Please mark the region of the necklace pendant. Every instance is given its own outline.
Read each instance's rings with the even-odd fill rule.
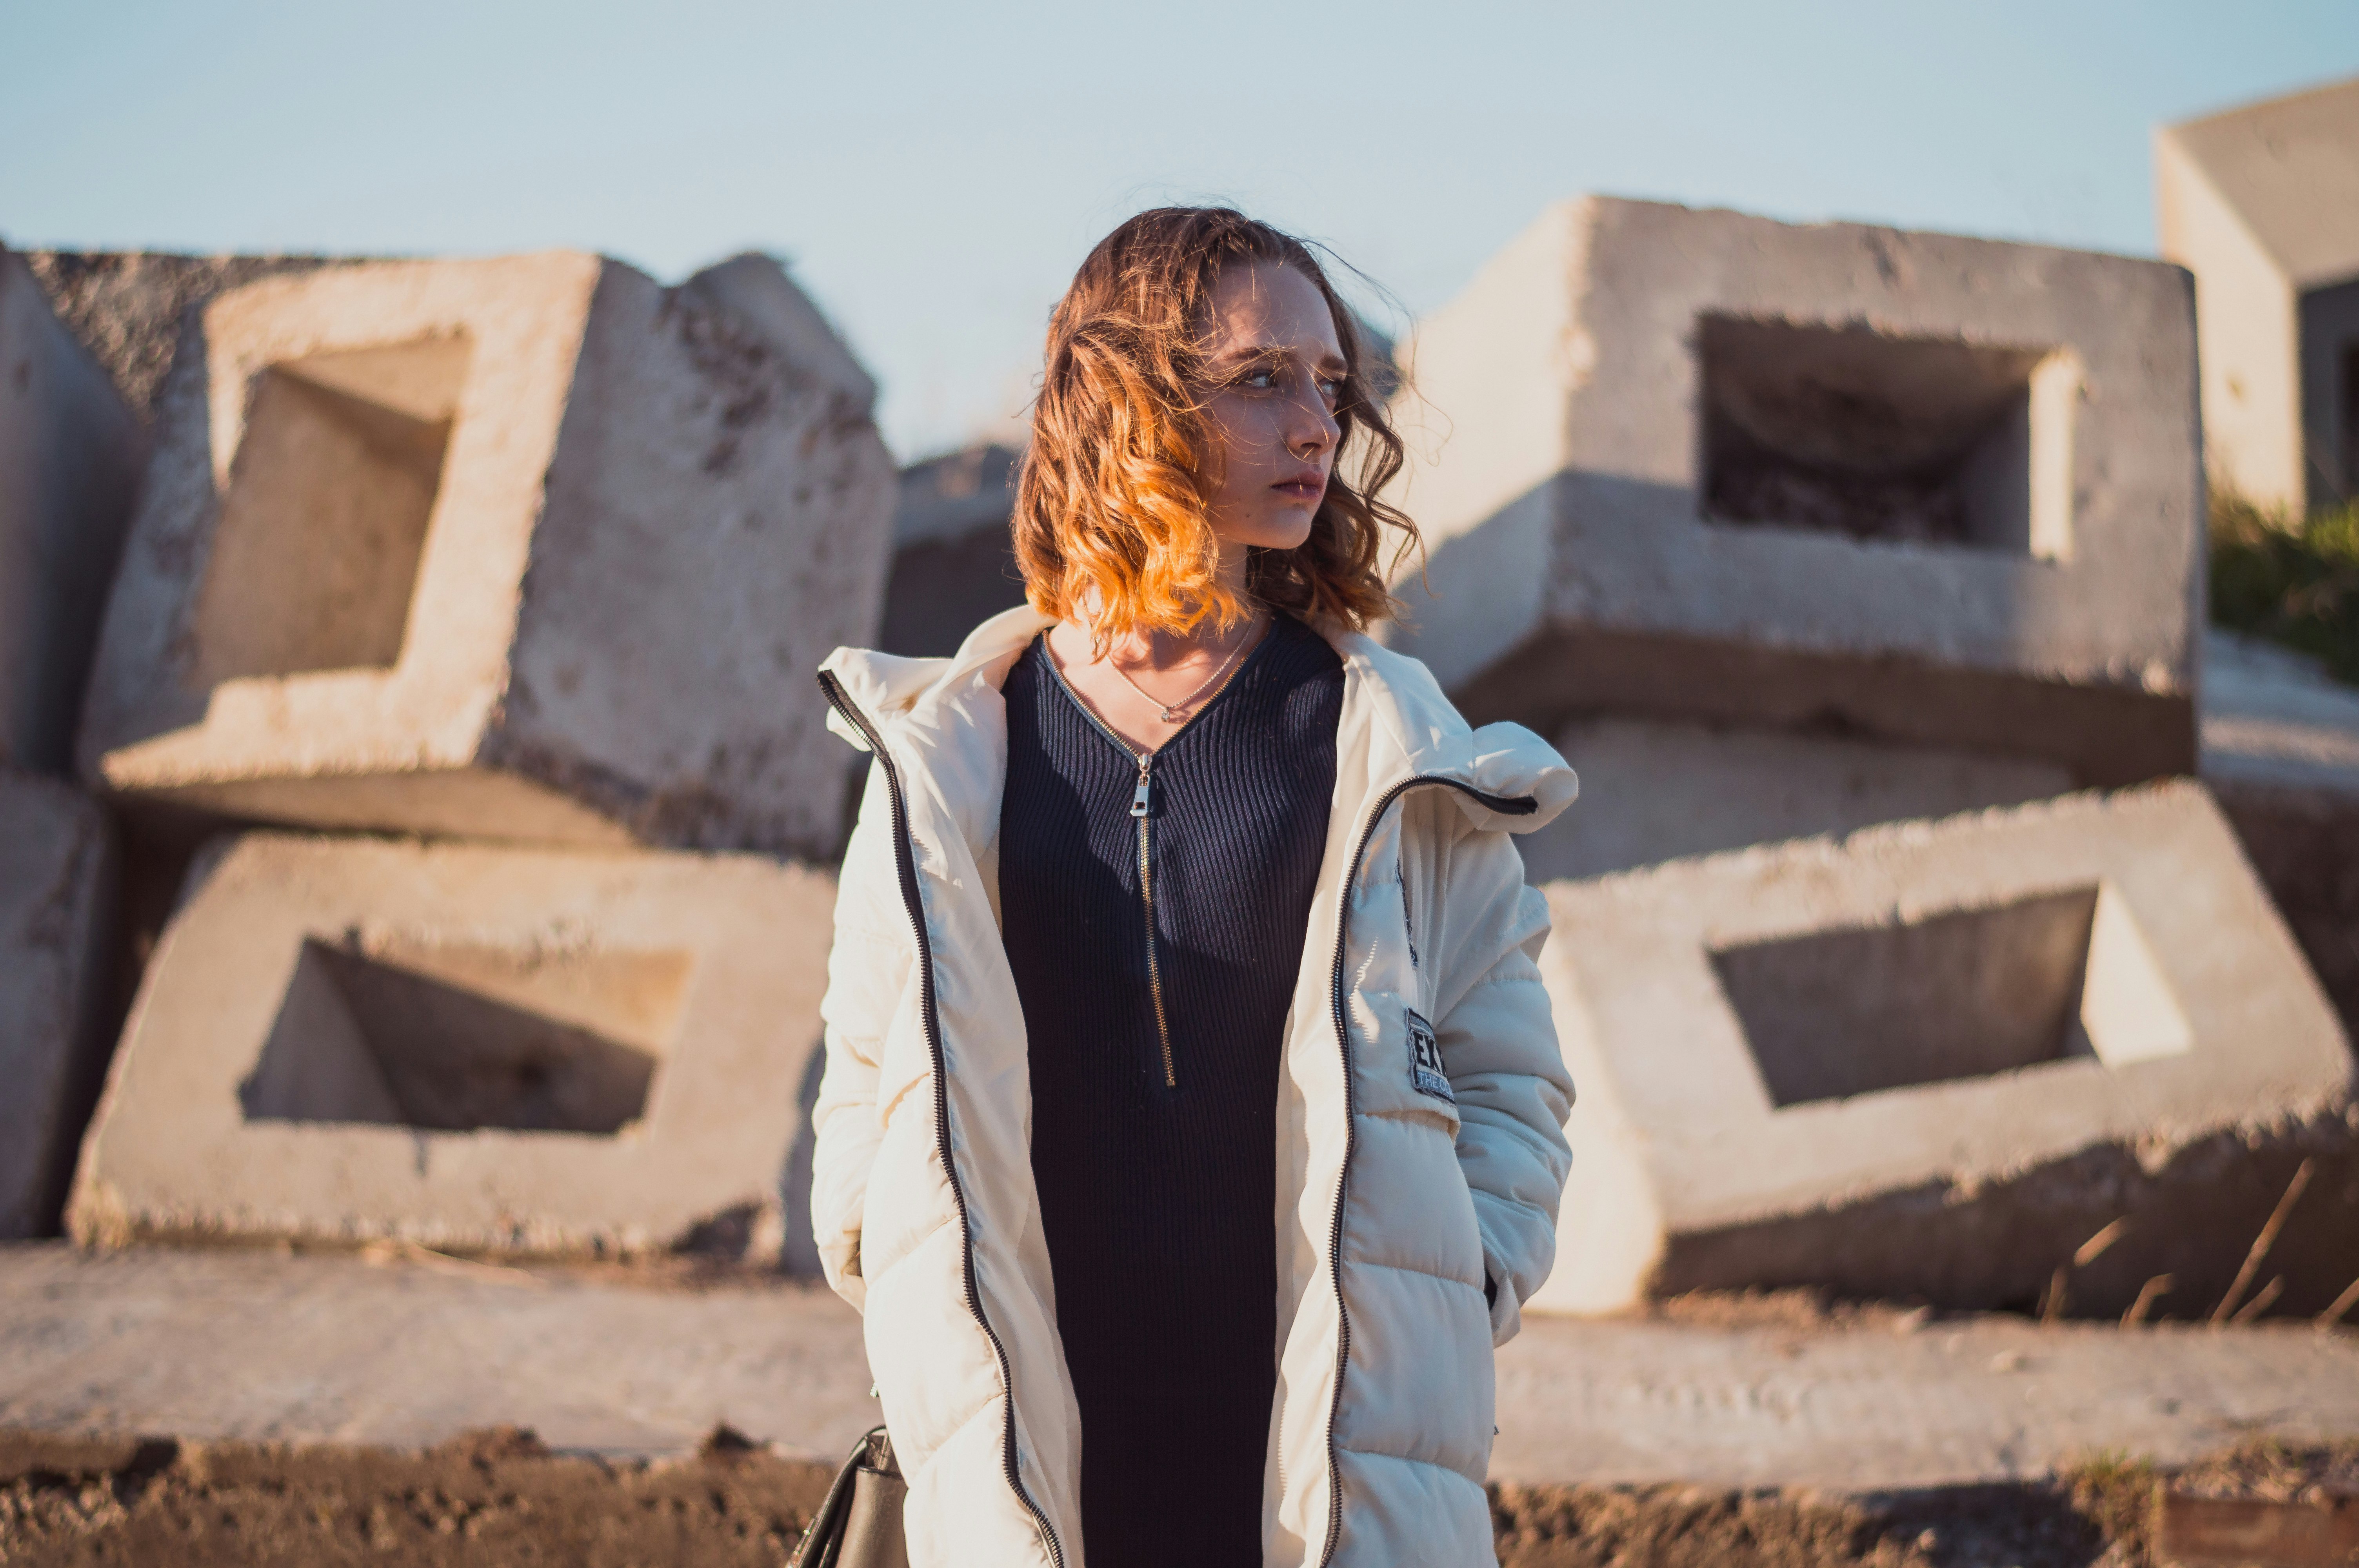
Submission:
[[[1176,721],[1176,714],[1172,708],[1166,708],[1161,710],[1161,722],[1171,723]]]

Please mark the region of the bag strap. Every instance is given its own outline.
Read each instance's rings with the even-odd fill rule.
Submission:
[[[788,1568],[832,1568],[841,1549],[855,1476],[862,1468],[880,1468],[897,1475],[885,1427],[880,1425],[864,1434],[837,1473],[821,1505],[814,1514],[788,1561]],[[871,1463],[872,1453],[881,1457],[881,1465]]]

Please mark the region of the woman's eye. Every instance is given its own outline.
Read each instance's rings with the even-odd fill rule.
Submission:
[[[1257,389],[1269,389],[1275,386],[1277,373],[1274,368],[1264,366],[1248,371],[1240,384]]]
[[[1339,379],[1322,379],[1319,384],[1321,394],[1331,405],[1340,402],[1343,393],[1343,382]]]

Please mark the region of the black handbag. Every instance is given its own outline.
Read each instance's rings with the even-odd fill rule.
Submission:
[[[847,1459],[788,1560],[788,1568],[908,1568],[902,1513],[908,1488],[896,1464],[886,1429],[880,1425],[864,1435]]]

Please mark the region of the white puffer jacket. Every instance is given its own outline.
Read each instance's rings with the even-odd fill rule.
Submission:
[[[1508,1339],[1553,1261],[1555,1215],[1571,1158],[1561,1130],[1572,1098],[1535,960],[1549,924],[1506,833],[1544,825],[1574,798],[1575,776],[1550,748],[1515,724],[1469,730],[1420,664],[1356,634],[1329,632],[1346,670],[1331,826],[1283,1045],[1277,1119],[1277,1383],[1265,1465],[1264,1564],[1443,1568],[1495,1563],[1484,1482],[1493,1434],[1493,1346]],[[1084,1437],[1056,1325],[1054,1288],[1029,1157],[1030,1102],[1025,1021],[997,927],[996,835],[1008,749],[1002,684],[1014,659],[1050,621],[1022,608],[985,622],[953,658],[915,660],[841,649],[821,668],[838,733],[878,755],[842,870],[824,1015],[828,1062],[815,1116],[814,1229],[830,1284],[864,1313],[867,1356],[909,1489],[907,1540],[919,1568],[1083,1568],[1078,1485]]]

